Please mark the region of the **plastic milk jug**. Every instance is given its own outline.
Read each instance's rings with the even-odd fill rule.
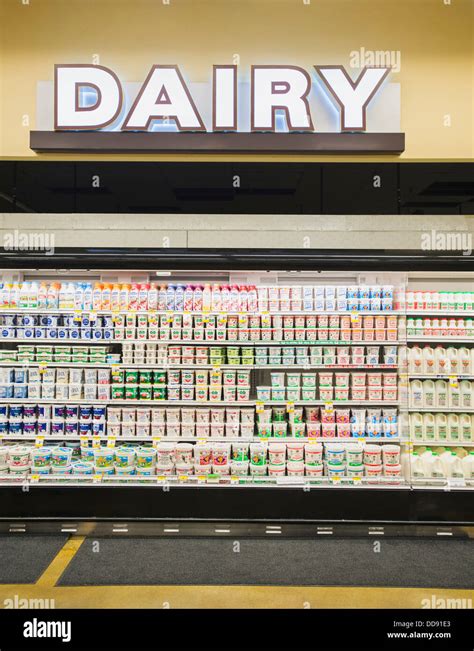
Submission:
[[[447,424],[447,415],[443,413],[439,413],[435,415],[435,436],[436,440],[442,441],[446,441],[448,433]]]

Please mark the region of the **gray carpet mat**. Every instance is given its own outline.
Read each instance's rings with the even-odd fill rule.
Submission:
[[[27,584],[36,582],[67,540],[68,536],[41,536],[21,534],[0,535],[0,584]]]
[[[245,539],[240,540],[208,538],[104,538],[85,541],[59,581],[59,585],[253,585],[372,586],[461,588],[474,588],[474,541],[456,540],[380,539],[380,552],[373,539]]]

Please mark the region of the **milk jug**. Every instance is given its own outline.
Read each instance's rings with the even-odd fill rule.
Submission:
[[[435,383],[436,407],[441,408],[446,408],[448,404],[448,386],[446,381],[442,380],[437,380]]]
[[[423,406],[426,408],[431,408],[435,407],[436,400],[435,393],[435,383],[431,380],[424,380],[423,383]]]
[[[415,440],[422,440],[424,437],[424,424],[422,415],[419,413],[411,413],[410,416],[410,437]]]
[[[432,413],[427,413],[423,415],[422,438],[426,440],[433,440],[436,438],[435,417]]]
[[[448,364],[447,351],[441,346],[437,346],[435,350],[435,372],[438,374],[447,374],[449,371]]]
[[[470,414],[460,414],[459,418],[460,436],[461,441],[468,442],[472,442],[473,426]]]
[[[414,408],[423,408],[423,383],[419,380],[414,380],[410,382],[410,406]]]
[[[453,452],[449,449],[443,452],[439,457],[442,465],[443,471],[444,476],[449,477],[451,476],[451,471],[453,463]]]
[[[449,384],[448,393],[448,403],[451,408],[459,408],[461,403],[461,395],[460,386],[458,382],[454,382]]]
[[[452,413],[448,415],[448,421],[447,432],[448,438],[450,442],[458,442],[460,438],[460,433],[459,418],[458,414]]]
[[[410,462],[411,471],[411,475],[413,479],[423,479],[427,477],[427,472],[426,474],[425,466],[422,459],[417,452],[412,452]]]
[[[426,375],[431,375],[435,373],[435,358],[434,349],[430,346],[424,347],[422,352],[423,356],[423,373],[428,374]]]
[[[463,380],[459,383],[460,395],[460,406],[464,409],[471,409],[474,403],[473,396],[473,383],[467,380]]]
[[[441,479],[445,477],[445,470],[442,462],[439,456],[435,451],[432,454],[430,466],[430,476],[434,479]]]
[[[447,350],[448,368],[448,372],[454,375],[459,373],[459,369],[458,350],[454,347],[450,346]]]
[[[466,455],[462,461],[464,475],[465,479],[474,479],[474,451],[470,451],[468,455]]]
[[[464,469],[463,465],[462,460],[455,452],[451,452],[451,462],[449,465],[448,476],[454,479],[464,479]]]
[[[459,372],[460,375],[467,375],[471,374],[471,357],[469,349],[465,347],[458,348]]]
[[[435,417],[435,436],[436,440],[442,441],[446,441],[448,432],[447,431],[447,415],[443,413],[438,413]]]
[[[423,373],[423,356],[421,348],[418,345],[408,349],[408,370],[409,374],[414,375]]]

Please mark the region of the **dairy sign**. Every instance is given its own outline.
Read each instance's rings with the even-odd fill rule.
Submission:
[[[259,151],[263,145],[270,151],[337,151],[346,148],[350,151],[402,151],[403,134],[379,127],[385,118],[393,118],[393,88],[387,93],[388,79],[391,71],[390,67],[368,66],[350,73],[343,65],[314,65],[311,70],[294,65],[252,65],[244,78],[237,65],[213,65],[210,83],[189,83],[179,65],[153,65],[143,82],[125,83],[113,69],[100,65],[76,64],[57,64],[54,69],[53,106],[54,128],[32,132],[32,148],[39,150],[49,148],[38,146],[38,141],[50,142],[49,149],[97,149],[102,141],[105,150],[129,149],[145,151],[174,150],[221,151],[227,149],[238,151]]]

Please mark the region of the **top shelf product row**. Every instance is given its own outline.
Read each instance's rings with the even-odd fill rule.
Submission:
[[[341,311],[390,311],[394,309],[394,286],[366,285],[354,286],[312,285],[274,286],[202,284],[174,284],[142,283],[122,284],[102,283],[26,281],[21,283],[0,283],[0,306],[4,308],[125,311],[130,310],[145,311],[149,310],[187,312],[202,312],[208,311],[229,313],[244,312],[262,312]]]

